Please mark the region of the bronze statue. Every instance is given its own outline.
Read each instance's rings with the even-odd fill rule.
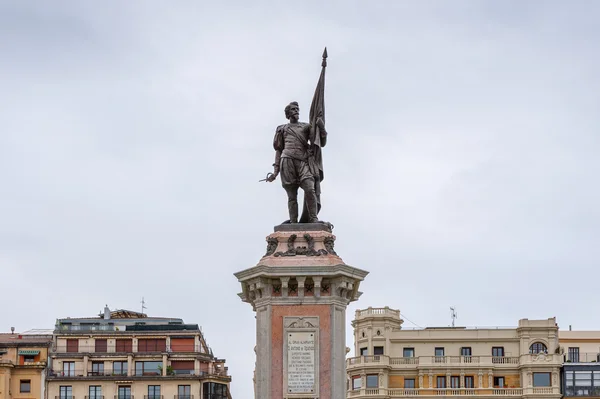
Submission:
[[[288,196],[289,221],[283,223],[319,223],[317,216],[321,208],[320,197],[320,184],[324,177],[321,153],[321,148],[326,145],[327,135],[324,118],[324,81],[327,53],[326,48],[323,55],[322,69],[321,74],[310,109],[310,123],[299,122],[299,106],[297,102],[292,102],[285,107],[285,115],[289,123],[277,127],[273,143],[276,153],[274,167],[274,172],[267,175],[266,181],[273,182],[280,174],[282,185]],[[304,203],[302,215],[298,220],[298,188],[302,188],[304,192]]]

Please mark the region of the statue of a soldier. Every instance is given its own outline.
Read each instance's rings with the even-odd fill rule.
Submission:
[[[276,153],[273,173],[268,176],[267,181],[272,182],[280,175],[282,186],[286,190],[288,197],[289,223],[315,223],[319,221],[317,215],[320,209],[320,183],[323,176],[322,169],[322,162],[320,156],[320,147],[326,146],[327,134],[323,120],[320,116],[315,119],[315,126],[308,123],[299,122],[299,106],[297,102],[291,102],[285,109],[285,115],[289,123],[277,127],[273,143]],[[304,192],[304,209],[299,221],[298,216],[298,188],[302,188]]]
[[[292,102],[285,107],[285,115],[289,123],[277,127],[273,143],[276,153],[273,173],[269,173],[264,181],[273,182],[280,174],[282,184],[287,193],[288,199],[289,219],[286,223],[315,223],[319,221],[317,216],[321,208],[320,197],[320,185],[324,178],[321,148],[325,146],[327,139],[327,133],[325,129],[325,112],[324,99],[325,71],[327,64],[327,48],[323,53],[322,67],[320,75],[310,108],[309,123],[299,122],[299,106],[297,102]],[[298,188],[302,188],[304,192],[304,204],[302,214],[298,219]]]

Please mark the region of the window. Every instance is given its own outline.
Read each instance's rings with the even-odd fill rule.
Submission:
[[[131,353],[132,351],[132,340],[130,339],[117,339],[116,342],[116,347],[115,345],[116,352],[124,352]]]
[[[547,349],[546,345],[540,342],[535,342],[537,343],[533,343],[530,347],[530,353],[533,354],[543,353],[547,353]]]
[[[495,357],[503,357],[504,355],[504,347],[492,347],[492,356]]]
[[[493,382],[495,388],[504,388],[505,384],[505,380],[504,377],[494,377]]]
[[[135,375],[138,376],[161,375],[162,361],[136,361],[135,364]]]
[[[549,387],[551,386],[550,373],[535,373],[534,371],[533,376],[533,386],[536,387]]]
[[[361,386],[362,379],[361,376],[353,376],[352,379],[352,389],[355,390],[360,390]]]
[[[31,381],[29,380],[20,380],[20,393],[30,393],[31,391]]]
[[[500,358],[504,357],[504,347],[492,347],[492,363],[499,363],[503,362],[503,359]]]
[[[465,376],[465,388],[474,388],[474,377],[472,376]]]
[[[414,389],[415,387],[415,379],[405,379],[404,382],[404,388],[407,389]]]
[[[90,386],[89,389],[89,399],[102,399],[102,393],[101,386]]]
[[[121,376],[127,375],[128,371],[128,365],[127,361],[116,361],[114,362],[113,363],[113,375],[123,375]]]
[[[71,377],[75,376],[75,362],[63,362],[63,376],[67,376]]]
[[[170,349],[174,352],[195,352],[195,338],[171,338],[170,343]]]
[[[166,339],[138,339],[138,352],[166,352]]]
[[[104,375],[104,362],[92,362],[92,371],[88,373],[88,375],[95,376],[100,376]]]
[[[446,377],[444,376],[438,376],[436,379],[436,387],[439,388],[446,388]]]
[[[78,344],[79,344],[79,340],[77,339],[67,339],[67,352],[70,353],[75,353],[79,351]]]
[[[366,388],[378,388],[379,386],[378,375],[376,374],[371,374],[366,376],[367,378],[366,384]]]
[[[62,399],[71,399],[73,398],[72,393],[72,386],[60,386],[59,389],[59,398]]]
[[[568,361],[570,362],[574,362],[576,363],[580,361],[579,358],[579,347],[569,347],[568,350]]]
[[[435,354],[435,362],[443,362],[444,360],[444,348],[442,347],[436,347],[434,352]]]
[[[172,369],[175,375],[176,374],[188,374],[186,375],[194,374],[194,370],[195,366],[194,361],[172,361],[171,364]]]
[[[191,386],[189,385],[179,385],[178,388],[178,399],[191,399]]]
[[[203,384],[203,399],[228,399],[228,392],[226,384],[222,384],[211,382],[207,382]]]
[[[408,348],[403,348],[403,357],[411,358],[415,356],[415,353],[414,348],[412,348],[406,347]]]
[[[590,371],[575,371],[575,381],[574,385],[577,387],[591,387],[592,385],[592,372]]]
[[[373,354],[376,355],[384,355],[384,347],[382,346],[376,346],[372,349],[374,349]]]
[[[129,386],[119,386],[118,389],[118,395],[117,399],[130,399],[132,398],[131,393],[131,387]]]
[[[161,398],[160,387],[159,385],[149,385],[148,388],[148,394],[147,399],[159,399]]]
[[[106,353],[107,351],[107,339],[96,339],[95,342],[95,352],[98,353]]]
[[[26,363],[31,362],[35,362],[35,355],[23,355],[23,361]]]
[[[461,356],[472,356],[472,352],[471,347],[462,347],[461,350]]]
[[[450,379],[450,387],[453,388],[460,388],[460,377],[458,376],[451,376]]]
[[[368,348],[364,347],[365,348],[360,348],[360,356],[367,356],[368,354]]]

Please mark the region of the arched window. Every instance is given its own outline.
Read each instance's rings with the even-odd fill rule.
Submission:
[[[540,342],[534,342],[530,347],[530,353],[533,354],[543,353],[547,353],[547,348],[545,344]]]

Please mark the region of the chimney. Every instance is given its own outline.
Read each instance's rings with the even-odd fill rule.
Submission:
[[[108,306],[106,305],[105,304],[104,313],[104,320],[109,320],[110,318],[110,310]]]

